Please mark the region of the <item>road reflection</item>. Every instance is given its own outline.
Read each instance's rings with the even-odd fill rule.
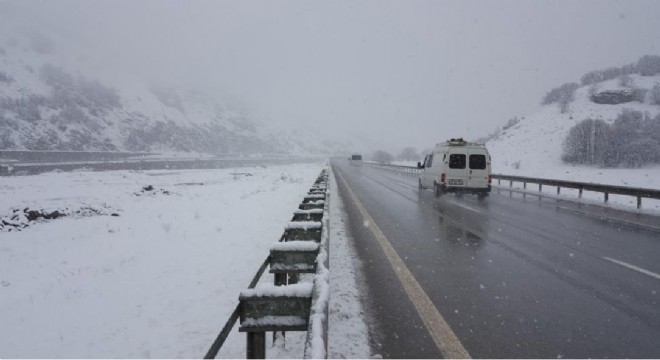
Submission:
[[[469,195],[461,196],[447,195],[437,200],[430,192],[421,191],[419,194],[419,201],[420,207],[427,217],[437,218],[437,228],[439,232],[439,239],[445,240],[450,243],[476,247],[480,247],[488,237],[489,226],[488,207],[488,199],[480,200],[469,198]]]

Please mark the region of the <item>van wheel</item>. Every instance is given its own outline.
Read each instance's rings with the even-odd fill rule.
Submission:
[[[440,198],[442,194],[442,191],[439,185],[437,184],[438,183],[434,184],[434,194],[436,198]]]

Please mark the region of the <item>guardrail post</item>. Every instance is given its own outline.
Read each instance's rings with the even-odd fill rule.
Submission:
[[[605,192],[604,193],[604,203],[607,204],[608,202],[609,197],[609,193]]]
[[[561,194],[560,193],[560,188],[562,187],[558,186],[557,187],[557,195]]]
[[[640,209],[641,207],[642,201],[641,196],[637,196],[637,209]]]
[[[266,349],[265,332],[247,332],[247,359],[266,359]]]
[[[581,186],[579,189],[579,199],[581,199],[583,194],[583,189]]]
[[[285,273],[275,273],[274,276],[274,285],[277,286],[282,286],[287,285],[287,274]],[[275,331],[274,330],[272,340],[275,344],[279,333],[284,339],[285,335],[285,332],[279,332]],[[249,348],[248,350],[248,359],[249,357]],[[250,341],[248,337],[248,342]]]

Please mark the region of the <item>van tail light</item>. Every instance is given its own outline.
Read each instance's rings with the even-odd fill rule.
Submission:
[[[490,174],[488,177],[488,184],[491,185],[492,183],[492,177]]]
[[[440,181],[441,183],[445,183],[446,179],[446,175],[445,173],[441,173]]]

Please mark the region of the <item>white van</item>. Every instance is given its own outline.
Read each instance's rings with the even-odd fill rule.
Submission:
[[[436,198],[448,192],[477,194],[481,198],[487,196],[491,189],[491,158],[484,144],[470,143],[460,138],[450,140],[446,142],[437,144],[431,154],[426,155],[424,163],[418,163],[418,168],[422,169],[419,179],[419,189],[434,189]]]
[[[351,165],[356,165],[361,166],[362,164],[362,155],[360,154],[353,154],[349,159]]]

